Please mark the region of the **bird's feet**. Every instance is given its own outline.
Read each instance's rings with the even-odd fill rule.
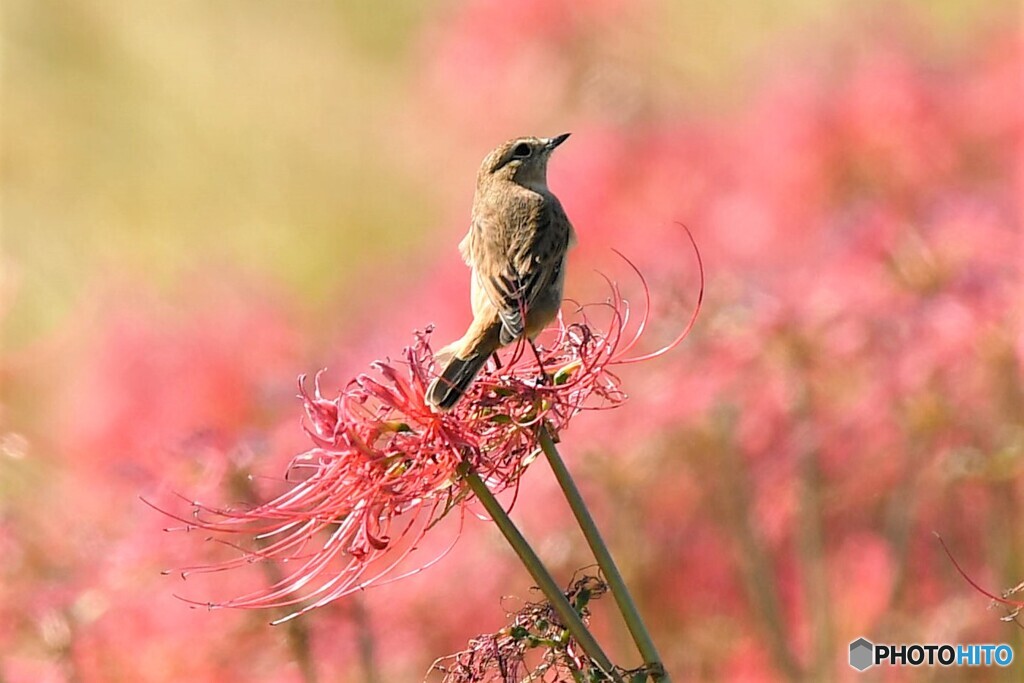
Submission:
[[[533,352],[537,363],[540,376],[538,381],[539,385],[546,385],[552,382],[552,378],[548,374],[545,369],[543,361],[537,348],[532,339],[528,339],[529,344]]]

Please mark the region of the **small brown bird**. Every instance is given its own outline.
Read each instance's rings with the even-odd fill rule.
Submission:
[[[569,137],[567,133],[553,138],[524,137],[507,141],[486,156],[478,173],[469,232],[459,245],[461,254],[472,270],[471,299],[474,318],[463,338],[439,351],[440,358],[449,358],[440,376],[428,387],[427,400],[440,409],[449,410],[462,396],[488,358],[498,349],[524,336],[531,341],[557,315],[562,299],[567,250],[576,242],[575,233],[559,201],[547,187],[547,164],[552,151]]]

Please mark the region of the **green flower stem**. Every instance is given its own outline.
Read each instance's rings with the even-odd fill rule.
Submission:
[[[614,597],[629,631],[646,665],[662,672],[655,680],[665,683],[671,683],[669,675],[665,672],[660,656],[618,569],[582,497],[562,459],[547,428],[541,427],[539,437],[541,447],[594,555]]]
[[[464,462],[460,467],[460,473],[517,554],[570,633],[586,653],[602,670],[616,681],[621,681],[613,665],[585,625],[547,569],[511,520],[504,509],[476,472],[469,464]]]

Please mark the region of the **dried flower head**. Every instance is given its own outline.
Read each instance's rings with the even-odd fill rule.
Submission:
[[[375,361],[369,373],[358,375],[333,398],[325,397],[318,374],[309,393],[304,377],[298,383],[307,418],[305,428],[315,447],[293,459],[286,479],[293,483],[284,494],[255,507],[214,507],[194,501],[192,518],[179,517],[187,529],[204,529],[223,542],[226,535],[246,535],[252,541],[245,547],[227,543],[241,552],[235,558],[212,565],[188,568],[182,574],[217,571],[259,562],[278,562],[282,578],[269,587],[208,607],[296,607],[286,620],[373,584],[421,571],[441,557],[400,572],[405,561],[428,529],[454,509],[462,516],[472,495],[459,475],[471,467],[495,493],[516,487],[527,466],[538,454],[538,428],[545,426],[555,438],[583,410],[615,407],[626,400],[613,367],[658,355],[677,345],[692,326],[693,318],[678,338],[656,353],[626,357],[644,332],[649,305],[630,334],[629,305],[612,283],[609,301],[579,308],[572,323],[561,318],[533,354],[524,343],[512,348],[503,364],[492,359],[454,410],[439,413],[425,401],[425,392],[438,370],[430,343],[430,329],[417,333],[398,361]],[[608,321],[603,330],[591,321],[595,310],[607,313]]]
[[[580,680],[612,680],[590,660],[571,636],[555,610],[548,601],[526,603],[521,609],[508,615],[509,623],[498,632],[480,635],[470,640],[466,650],[434,661],[430,671],[444,673],[443,683],[481,683],[490,681],[531,680],[552,683],[569,683]],[[574,580],[564,595],[585,623],[589,621],[590,602],[603,596],[609,587],[600,577],[585,575]]]

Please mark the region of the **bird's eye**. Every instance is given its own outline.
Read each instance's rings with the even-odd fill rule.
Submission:
[[[532,152],[532,148],[526,143],[519,143],[515,148],[512,155],[516,158],[528,158]]]

